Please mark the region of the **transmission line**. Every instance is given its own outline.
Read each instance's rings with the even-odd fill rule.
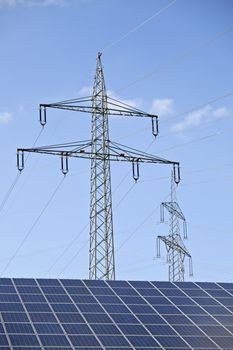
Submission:
[[[217,97],[213,99],[208,101],[208,102],[198,105],[198,106],[188,110],[188,111],[183,112],[179,113],[176,115],[171,117],[164,120],[162,120],[162,122],[166,122],[172,120],[172,119],[176,119],[182,116],[189,114],[206,106],[213,103],[225,98],[226,98],[233,95],[233,94],[232,90],[231,92],[225,94]]]
[[[230,27],[225,30],[218,33],[217,34],[206,41],[200,44],[199,46],[189,49],[181,54],[179,55],[174,56],[172,60],[166,64],[167,63],[160,65],[162,66],[158,66],[158,68],[151,71],[134,80],[134,81],[122,87],[115,92],[118,92],[124,90],[141,81],[157,73],[162,69],[167,66],[169,66],[174,63],[182,61],[185,58],[190,56],[197,51],[205,47],[210,45],[218,39],[233,30],[233,26]]]
[[[0,205],[0,213],[1,213],[5,206],[8,200],[16,185],[17,184],[20,177],[20,173],[17,173],[16,177],[15,178],[9,188],[2,201]],[[33,147],[35,146],[42,133],[43,129],[44,128],[42,128],[39,133],[34,142],[32,146]],[[25,159],[25,163],[27,162],[29,155],[29,153]]]
[[[31,234],[33,230],[48,207],[52,201],[62,184],[65,178],[66,177],[63,177],[56,187],[52,194],[45,205],[42,209],[40,213],[31,226],[24,237],[21,241],[14,253],[11,257],[8,262],[2,270],[0,274],[0,277],[2,277],[5,272],[13,261],[24,244]]]
[[[121,244],[116,250],[117,253],[132,237],[145,223],[149,220],[160,207],[160,204],[156,206],[146,217],[135,229]],[[170,195],[169,193],[164,199],[164,202]]]
[[[57,263],[65,254],[69,249],[75,243],[82,233],[86,230],[89,225],[89,222],[88,222],[79,233],[79,234],[74,237],[72,241],[68,244],[62,252],[57,258],[47,271],[46,270],[45,275],[47,275],[53,268]],[[63,273],[74,260],[78,255],[83,248],[85,247],[88,242],[88,239],[81,248],[75,254],[69,261],[61,271],[58,276]],[[135,186],[135,182],[124,195],[117,204],[114,208],[115,211],[121,204],[132,190]],[[114,193],[115,191],[118,187],[116,187],[113,192]]]
[[[123,40],[141,28],[150,21],[162,13],[174,4],[178,0],[173,0],[151,16],[146,19],[138,25],[129,31],[118,39],[114,41],[103,49],[102,52],[106,52],[111,48],[122,41]]]
[[[170,120],[175,119],[193,112],[210,104],[212,104],[220,100],[224,99],[233,95],[233,91],[230,92],[223,95],[218,96],[213,99],[210,100],[197,106],[193,107],[188,110],[184,112],[181,112],[175,115],[164,120],[160,120],[160,123],[165,123]],[[145,127],[140,129],[130,134],[128,134],[119,138],[118,140],[119,140],[130,137],[147,130],[149,129],[149,127]],[[172,131],[171,131],[164,135],[158,135],[158,139],[160,139],[168,136],[172,134],[176,134],[176,132]]]
[[[89,225],[89,221],[74,238],[68,244],[62,252],[55,260],[52,264],[47,270],[45,273],[45,275],[48,275],[49,273],[57,263],[73,245],[81,235],[88,227]],[[85,246],[88,242],[88,239],[85,243]],[[80,251],[79,249],[78,253]]]

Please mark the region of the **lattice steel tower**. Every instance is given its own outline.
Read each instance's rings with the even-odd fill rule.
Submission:
[[[30,152],[54,155],[61,157],[61,170],[65,176],[69,171],[68,160],[71,157],[82,158],[91,160],[91,178],[90,201],[90,238],[89,261],[89,279],[115,279],[115,266],[114,255],[112,201],[111,188],[110,165],[110,161],[131,162],[134,181],[137,181],[139,177],[139,163],[167,164],[173,165],[174,180],[177,184],[180,180],[179,167],[179,163],[158,157],[114,142],[109,140],[108,116],[112,115],[124,117],[145,117],[151,119],[152,132],[155,138],[158,134],[158,116],[150,114],[119,101],[107,95],[105,84],[101,59],[101,54],[98,53],[97,58],[95,75],[92,96],[73,99],[47,104],[40,104],[40,122],[43,127],[47,121],[47,109],[51,108],[67,110],[91,114],[92,118],[91,135],[91,140],[79,141],[69,143],[31,148],[19,148],[17,151],[17,165],[20,172],[24,167],[24,152]]]
[[[92,104],[93,108],[92,117],[92,143],[91,150],[93,154],[99,153],[105,155],[102,159],[91,158],[91,163],[90,218],[90,236],[89,279],[115,279],[114,247],[113,236],[112,202],[110,172],[109,145],[108,113],[107,106],[107,96],[102,66],[100,58],[100,52],[97,57],[97,62],[93,90],[93,99]]]
[[[184,263],[185,257],[189,257],[189,275],[192,276],[193,275],[192,266],[192,259],[190,254],[186,248],[183,241],[180,231],[180,221],[183,221],[183,238],[186,239],[187,237],[187,229],[186,220],[177,202],[176,193],[176,184],[175,184],[173,175],[172,173],[171,180],[171,197],[169,202],[161,202],[161,222],[164,222],[164,209],[168,210],[169,216],[169,236],[157,236],[157,257],[160,257],[160,241],[164,242],[167,252],[167,263],[169,264],[168,273],[169,281],[173,281],[176,282],[180,281],[184,281],[185,276],[185,272]]]

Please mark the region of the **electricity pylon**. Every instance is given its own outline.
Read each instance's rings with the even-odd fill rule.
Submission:
[[[192,259],[190,254],[184,245],[182,237],[180,231],[180,221],[183,221],[183,238],[186,239],[187,237],[187,227],[186,220],[177,202],[176,193],[176,184],[175,184],[173,175],[172,173],[171,182],[171,198],[169,202],[161,202],[161,222],[164,222],[164,209],[168,210],[169,216],[169,236],[157,236],[157,257],[160,257],[160,241],[164,242],[167,252],[167,261],[169,265],[169,281],[177,282],[184,281],[185,276],[185,272],[184,263],[185,257],[189,257],[189,275],[192,276],[193,274],[192,263]]]
[[[137,181],[139,177],[139,163],[147,163],[172,164],[174,169],[174,180],[177,184],[180,180],[179,163],[161,158],[147,153],[139,151],[109,140],[108,115],[118,116],[141,117],[146,117],[151,119],[152,127],[152,134],[156,137],[158,134],[158,117],[130,106],[108,96],[106,90],[100,53],[98,53],[96,67],[92,96],[63,101],[50,104],[40,104],[40,122],[43,127],[47,121],[47,108],[54,108],[89,113],[92,115],[91,126],[91,140],[87,141],[82,141],[56,145],[25,149],[19,148],[17,151],[17,165],[20,172],[24,167],[24,152],[30,152],[57,155],[61,157],[61,170],[65,176],[69,171],[68,161],[69,157],[85,158],[91,160],[91,178],[90,201],[90,239],[89,262],[89,279],[115,279],[115,266],[114,251],[111,184],[110,169],[110,162],[115,161],[132,162],[133,179]]]

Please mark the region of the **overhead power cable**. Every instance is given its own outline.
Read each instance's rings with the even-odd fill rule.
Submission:
[[[164,68],[171,65],[172,64],[182,61],[184,58],[192,56],[195,53],[201,49],[210,45],[217,40],[223,36],[227,34],[233,30],[233,26],[230,27],[225,30],[220,32],[215,35],[194,48],[189,49],[178,55],[173,56],[173,58],[167,63],[162,64],[155,69],[139,77],[132,82],[122,87],[115,92],[118,92],[124,90],[141,81],[159,72]]]
[[[49,274],[50,272],[54,267],[57,263],[65,254],[74,244],[84,231],[88,228],[89,224],[89,221],[74,238],[66,245],[65,250],[64,248],[61,254],[59,254],[59,255],[47,270],[45,273],[45,276]],[[85,244],[83,247],[86,245],[86,241]],[[80,251],[79,249],[78,253]]]
[[[46,276],[53,268],[57,263],[73,245],[88,226],[89,224],[88,222],[84,227],[65,248],[62,252],[50,267],[45,273]],[[169,148],[161,151],[164,151],[183,146],[190,143],[199,142],[212,137],[215,136],[219,135],[219,133],[215,133],[215,134],[208,135],[204,137],[189,141]],[[75,255],[76,256],[72,257],[60,274],[65,271],[68,267],[74,260],[78,255],[83,248],[85,247],[88,242],[88,239],[85,244],[81,247]],[[135,186],[135,182],[124,195],[114,208],[115,211],[118,207],[128,195],[132,190]],[[129,172],[127,172],[123,177],[122,179],[115,188],[113,192],[115,192],[126,179],[128,176]],[[162,179],[167,179],[170,177],[163,177],[161,178],[155,178],[147,180],[143,180],[138,183],[141,183]],[[146,149],[146,151],[149,149],[154,142],[154,140],[150,142]],[[200,168],[199,170],[195,170],[195,172],[201,171]]]
[[[154,214],[160,207],[160,204],[156,206],[146,217],[136,228],[121,244],[116,250],[117,253],[132,237],[140,228],[141,230],[141,228]],[[170,193],[162,200],[165,201],[167,200],[170,195]]]
[[[73,245],[84,231],[86,230],[89,225],[89,221],[78,234],[78,235],[75,236],[65,248],[62,252],[57,258],[54,262],[45,273],[46,276],[53,268],[57,263]],[[60,272],[58,275],[59,276],[66,270],[84,248],[85,248],[89,241],[89,238],[80,248]],[[115,211],[121,204],[129,194],[135,186],[135,183],[134,183],[123,196],[114,208]],[[113,192],[119,187],[117,186]]]
[[[20,174],[22,174],[18,172],[15,178],[9,188],[2,201],[0,205],[0,213],[1,213],[5,206],[8,200],[16,185],[20,177]],[[34,142],[32,147],[34,147],[36,144],[42,133],[43,129],[44,128],[42,128],[39,133]],[[25,163],[26,163],[27,159],[28,161],[29,153],[25,159]]]
[[[0,274],[0,277],[4,276],[3,275],[9,267],[10,265],[13,261],[24,244],[31,234],[33,230],[48,207],[52,201],[62,184],[65,178],[64,176],[61,181],[58,184],[50,197],[45,205],[42,209],[40,213],[35,220],[20,243],[16,249],[14,253],[9,260],[5,266],[2,270]]]
[[[110,44],[104,48],[103,48],[102,52],[105,53],[111,48],[113,47],[135,32],[141,28],[150,21],[162,13],[169,8],[174,4],[175,4],[177,0],[173,0],[151,16],[146,19],[135,27],[122,36],[118,39],[114,41]]]
[[[88,239],[86,242],[85,240],[85,242],[75,254],[62,269],[56,277],[57,278],[58,278],[62,275],[65,270],[67,270],[67,269],[79,254],[82,250],[82,249],[86,247],[89,241]]]
[[[179,113],[174,116],[168,118],[164,120],[160,120],[160,123],[165,123],[170,120],[179,118],[179,117],[187,115],[202,108],[206,106],[214,103],[221,100],[229,97],[233,95],[233,91],[230,92],[223,95],[218,96],[213,99],[209,100],[206,102],[198,105],[189,109],[189,110],[182,112]],[[145,131],[149,129],[149,127],[145,127],[140,129],[130,134],[128,134],[119,138],[118,140],[119,140],[130,137]],[[177,133],[176,131],[171,131],[163,135],[158,135],[158,138],[163,138],[169,136],[169,135]]]
[[[201,104],[196,107],[190,109],[184,112],[179,113],[174,116],[171,117],[161,121],[162,123],[169,121],[173,119],[176,119],[185,115],[187,115],[206,106],[210,104],[212,104],[222,99],[229,97],[233,95],[233,93],[232,91],[228,93],[217,97],[213,99],[208,101],[208,102]]]
[[[66,248],[71,246],[71,243],[74,243],[75,240],[71,240],[73,241],[63,246],[47,248],[33,253],[28,254],[18,255],[18,258],[34,255],[41,254],[49,252],[53,250],[61,249],[65,247]],[[222,168],[229,167],[233,166],[233,163],[228,163],[226,164],[222,164],[218,166],[210,167],[206,168],[202,168],[186,172],[188,174],[210,171]],[[165,177],[153,178],[139,181],[138,184],[139,184],[150,181],[157,181],[163,179],[168,179],[171,177],[169,176],[163,176]],[[198,225],[194,225],[188,222],[189,226],[192,226],[196,228],[203,228],[205,229],[218,231],[220,230],[215,228],[215,229],[208,227]],[[120,204],[123,200],[123,197],[125,200],[126,194],[127,194],[131,191],[134,186],[133,184],[133,186],[129,188],[129,189],[119,202],[117,204],[115,208],[116,209]],[[8,257],[1,260],[0,261],[1,262],[9,261],[11,257]],[[231,233],[230,229],[229,231],[224,231],[223,233],[227,234],[231,234]],[[87,223],[85,227],[86,228],[88,227],[89,223]],[[88,239],[85,243],[85,247],[88,242]],[[79,236],[81,233],[80,231]]]
[[[5,206],[5,205],[7,202],[17,183],[19,179],[20,175],[19,171],[16,176],[8,190],[3,199],[0,205],[0,213],[1,213]]]

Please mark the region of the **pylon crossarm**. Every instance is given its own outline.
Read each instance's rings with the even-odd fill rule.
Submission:
[[[74,111],[78,111],[90,113],[96,112],[97,113],[103,113],[102,107],[96,107],[98,106],[93,107],[93,97],[82,97],[84,98],[63,101],[54,103],[46,104],[40,104],[39,108],[41,112],[45,109],[50,108],[64,109]],[[158,115],[151,114],[135,108],[124,103],[106,96],[107,102],[107,106],[106,111],[108,115],[123,116],[148,117],[146,118],[158,118]],[[90,102],[90,105],[83,105],[87,102]]]
[[[185,217],[182,211],[177,202],[162,202],[161,205],[165,207],[168,211],[170,213],[175,215],[182,220],[185,221]]]
[[[153,163],[172,164],[178,166],[179,166],[179,162],[173,161],[168,160],[151,154],[134,149],[112,141],[109,141],[109,149],[112,153],[111,152],[111,156],[117,155],[115,156],[121,157],[129,161],[133,162],[137,161],[140,163]]]
[[[107,96],[105,96],[106,100],[106,105],[104,108],[102,105],[98,106],[94,103],[94,99],[91,95],[86,97],[80,98],[53,103],[47,104],[40,104],[39,108],[40,118],[40,122],[43,127],[47,121],[47,108],[51,108],[67,110],[82,112],[93,114],[102,115],[103,113],[114,116],[137,117],[143,117],[150,118],[152,123],[152,134],[156,137],[158,134],[158,116],[156,115],[145,112],[122,102]]]
[[[165,236],[158,236],[158,238],[164,242],[167,248],[176,250],[176,251],[185,255],[191,258],[191,256],[187,249],[183,246],[181,245],[173,239],[171,237],[171,239]]]
[[[137,181],[139,177],[139,163],[164,164],[172,164],[175,170],[179,175],[179,163],[162,158],[143,152],[138,151],[132,148],[127,147],[114,142],[108,141],[108,153],[103,153],[103,151],[98,152],[93,152],[92,145],[92,141],[79,141],[81,142],[76,142],[52,145],[39,147],[35,148],[21,149],[22,148],[17,149],[17,166],[20,172],[24,167],[24,152],[27,152],[53,155],[61,157],[62,171],[65,175],[68,171],[68,158],[71,157],[88,159],[105,160],[127,162],[131,162],[133,165],[133,178]],[[64,170],[64,165],[65,163],[65,170]],[[64,163],[64,159],[66,159]]]

